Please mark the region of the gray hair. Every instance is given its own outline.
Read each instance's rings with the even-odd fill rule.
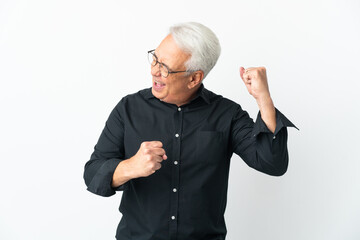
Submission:
[[[184,51],[191,54],[190,58],[185,64],[186,69],[189,71],[195,71],[202,70],[204,73],[204,79],[210,71],[215,65],[220,55],[221,49],[218,38],[216,36],[209,28],[199,23],[193,22],[186,22],[177,24],[170,27],[169,32],[175,41],[178,46]]]

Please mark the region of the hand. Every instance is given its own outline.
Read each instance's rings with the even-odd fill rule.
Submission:
[[[270,94],[267,81],[266,71],[265,67],[251,67],[246,69],[246,70],[242,67],[240,67],[240,75],[246,86],[249,93],[257,100],[261,98],[268,97],[270,96]]]
[[[129,167],[131,168],[135,178],[140,177],[146,177],[154,173],[161,168],[161,162],[167,159],[167,156],[163,148],[163,144],[159,141],[150,141],[148,142],[142,142],[142,143],[137,153],[133,157],[129,159]]]

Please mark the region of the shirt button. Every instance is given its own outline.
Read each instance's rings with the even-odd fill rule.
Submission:
[[[178,161],[174,161],[174,164],[177,165],[178,163]]]
[[[177,192],[177,189],[175,188],[174,187],[173,192]]]
[[[179,134],[176,133],[175,136],[177,139],[179,136]]]
[[[274,139],[277,137],[274,135],[273,138]]]
[[[179,106],[178,111],[181,111],[181,108]]]
[[[175,216],[172,216],[171,219],[174,220],[175,220]]]

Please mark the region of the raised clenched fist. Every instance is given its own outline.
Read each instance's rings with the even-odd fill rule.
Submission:
[[[249,93],[257,100],[264,97],[270,96],[267,78],[266,72],[266,68],[264,67],[252,67],[245,69],[242,67],[240,67],[240,75],[246,86]]]
[[[129,159],[129,163],[135,178],[138,177],[146,177],[152,174],[157,170],[161,168],[161,162],[167,158],[165,151],[163,148],[163,144],[159,141],[149,141],[147,142],[142,142],[140,147],[137,153],[133,157]]]

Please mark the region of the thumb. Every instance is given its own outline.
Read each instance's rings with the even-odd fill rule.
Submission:
[[[244,75],[245,71],[244,67],[240,67],[240,76],[244,81],[243,73]]]

